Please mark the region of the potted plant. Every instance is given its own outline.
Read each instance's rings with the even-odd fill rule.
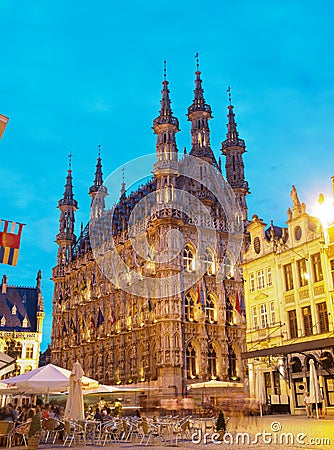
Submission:
[[[41,419],[39,411],[36,411],[34,415],[32,415],[31,420],[30,426],[28,432],[28,450],[37,450],[40,441],[41,431]]]
[[[216,430],[219,434],[221,439],[222,438],[226,432],[226,425],[228,420],[229,419],[225,420],[224,414],[220,409],[216,423]]]

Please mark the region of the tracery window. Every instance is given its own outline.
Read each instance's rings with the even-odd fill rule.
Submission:
[[[195,315],[195,302],[193,298],[190,293],[187,293],[185,297],[185,319],[188,321],[194,321]]]
[[[187,346],[186,351],[186,362],[187,374],[187,378],[195,378],[197,374],[196,371],[196,352],[191,343]]]
[[[215,322],[215,300],[213,295],[211,294],[209,294],[206,299],[205,306],[205,314],[206,322],[213,323]]]
[[[215,273],[215,261],[214,254],[210,249],[206,249],[205,252],[204,257],[205,271],[207,275],[214,275]]]
[[[184,267],[187,272],[194,272],[195,270],[195,255],[193,249],[189,246],[191,245],[187,245],[184,247],[183,256]]]
[[[212,344],[213,343],[210,343],[208,349],[208,374],[211,379],[216,379],[217,377],[217,357],[216,352]]]

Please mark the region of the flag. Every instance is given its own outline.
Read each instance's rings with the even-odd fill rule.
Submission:
[[[112,326],[115,324],[116,320],[116,319],[113,309],[111,308],[110,324]]]
[[[239,299],[239,295],[238,291],[236,291],[235,302],[235,308],[237,312],[241,315],[241,308]]]
[[[62,330],[62,332],[67,334],[67,330],[66,323],[64,322]]]
[[[90,321],[92,328],[96,329],[94,328],[96,328],[95,321],[93,317],[94,316],[91,316]]]
[[[101,310],[99,307],[98,316],[97,323],[97,327],[98,327],[103,324],[105,320]]]
[[[0,114],[0,138],[1,140],[4,131],[8,122],[9,118],[5,116]]]
[[[148,298],[148,308],[149,312],[152,312],[153,308],[150,298]]]
[[[0,263],[7,264],[15,266],[17,262],[21,235],[24,224],[22,224],[6,220],[0,220],[0,230],[3,223],[3,231],[0,231]],[[8,231],[9,223],[11,223],[10,231]],[[17,233],[14,232],[16,227],[18,225]]]

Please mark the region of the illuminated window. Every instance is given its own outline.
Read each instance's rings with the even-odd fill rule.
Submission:
[[[257,307],[255,306],[253,306],[252,309],[253,328],[256,329],[258,328],[259,324],[258,325],[258,320]]]
[[[302,259],[297,261],[297,268],[299,285],[300,287],[305,286],[308,284],[308,276],[307,272],[306,261],[305,259]]]
[[[26,359],[33,359],[34,347],[33,345],[27,345],[26,348]]]
[[[320,253],[318,253],[311,256],[311,262],[313,274],[313,278],[314,282],[322,281],[323,279],[323,275],[321,263]]]
[[[292,290],[294,288],[293,281],[292,269],[292,265],[290,263],[283,266],[283,270],[285,285],[285,290],[288,291]]]
[[[265,271],[261,270],[257,272],[257,288],[260,289],[264,289],[265,285],[264,276],[264,272]]]
[[[250,292],[254,292],[255,290],[255,278],[254,273],[251,273],[249,277],[249,280]]]
[[[275,305],[275,303],[274,302],[270,302],[269,305],[270,317],[270,321],[271,325],[275,324],[276,322]]]
[[[205,271],[207,275],[214,275],[215,273],[215,264],[214,255],[212,251],[208,249],[206,249],[204,256]]]
[[[266,304],[261,304],[260,307],[260,314],[261,328],[266,328],[268,324],[267,313],[267,311]]]
[[[332,285],[334,288],[334,259],[332,259],[331,261],[330,259],[330,264],[332,279]]]
[[[185,319],[188,321],[194,321],[195,303],[195,302],[190,293],[188,293],[185,297]]]
[[[292,311],[288,311],[288,321],[289,325],[290,337],[292,339],[297,337],[298,335],[297,318],[296,314],[296,310],[290,310]]]
[[[212,294],[209,294],[207,297],[205,305],[205,311],[206,321],[210,323],[214,323],[215,319],[215,300]]]
[[[304,325],[304,334],[307,336],[312,335],[313,333],[312,318],[310,305],[302,308],[302,312]]]
[[[195,270],[195,260],[194,253],[192,249],[189,245],[186,245],[184,249],[183,254],[184,267],[187,272],[194,272]]]
[[[324,333],[329,331],[329,324],[328,317],[326,301],[321,303],[317,304],[318,320],[319,318],[320,333]]]
[[[268,267],[267,270],[267,286],[270,287],[272,286],[272,271],[271,267]]]
[[[187,346],[186,351],[186,362],[187,374],[187,378],[195,378],[197,374],[196,373],[196,353],[191,343]]]

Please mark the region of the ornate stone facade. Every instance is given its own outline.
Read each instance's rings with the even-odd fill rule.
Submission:
[[[214,192],[207,189],[200,179],[221,174],[220,158],[218,164],[210,145],[210,132],[208,122],[211,117],[211,107],[205,103],[199,69],[197,69],[193,103],[188,109],[188,118],[191,123],[192,148],[189,155],[197,161],[197,181],[181,172],[188,155],[179,156],[175,136],[179,129],[178,119],[172,115],[167,79],[164,76],[160,113],[153,123],[153,131],[157,135],[156,154],[152,180],[127,196],[123,182],[119,201],[113,209],[104,206],[108,188],[103,185],[101,158],[98,158],[94,183],[89,192],[92,199],[91,220],[76,239],[74,232],[74,214],[78,204],[73,196],[71,167],[68,172],[64,196],[59,202],[60,216],[60,228],[56,240],[59,249],[56,265],[53,270],[54,291],[51,359],[54,364],[69,368],[77,359],[82,365],[86,374],[106,384],[137,384],[159,388],[161,394],[185,393],[188,383],[213,379],[244,381],[245,373],[240,354],[245,350],[245,326],[242,308],[243,288],[240,270],[240,250],[237,255],[228,253],[230,223]],[[226,156],[227,180],[232,187],[242,218],[247,222],[247,210],[245,198],[248,192],[248,185],[244,178],[243,154],[245,150],[244,141],[238,138],[232,105],[228,110],[228,132],[221,151]],[[130,217],[143,199],[153,197],[153,206],[159,205],[153,213],[146,207],[146,227],[141,228],[141,222],[134,227],[136,237],[145,235],[149,246],[146,257],[134,250],[129,230]],[[217,246],[204,248],[200,259],[199,231],[205,228],[206,221],[212,221]],[[114,267],[107,277],[107,263],[101,263],[96,248],[108,258],[113,250],[124,260],[125,268]],[[187,209],[194,210],[193,199],[205,206],[205,211],[194,211],[192,218],[180,208],[175,208],[175,198],[183,192]],[[161,281],[159,289],[141,288],[142,278]],[[181,251],[172,254],[172,249],[180,244],[180,234],[183,240]],[[138,283],[137,294],[126,287]],[[198,277],[198,267],[204,267],[203,276]],[[243,240],[244,228],[241,224],[241,236]],[[158,255],[167,257],[159,260]],[[183,290],[183,283],[189,287]]]

